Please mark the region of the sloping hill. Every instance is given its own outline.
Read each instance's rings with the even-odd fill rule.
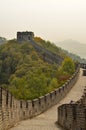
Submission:
[[[5,88],[10,90],[10,91],[16,98],[23,99],[31,99],[36,98],[50,92],[63,84],[71,75],[74,71],[74,64],[72,60],[71,59],[67,59],[68,58],[63,51],[58,48],[54,45],[45,41],[42,44],[41,40],[40,42],[37,42],[37,38],[36,38],[34,43],[30,42],[27,42],[19,43],[15,40],[8,41],[8,43],[0,45],[0,85]],[[59,68],[57,62],[58,64],[58,56],[62,61],[65,57],[66,59],[66,61],[61,67],[61,62],[60,65],[60,70]],[[66,65],[71,65],[71,69],[69,72],[67,66],[65,72],[64,69]],[[41,47],[41,51],[39,51],[40,49]],[[70,62],[71,64],[68,63]]]
[[[44,60],[45,61],[49,63],[53,63],[51,64],[55,63],[59,65],[61,65],[61,64],[64,59],[59,53],[57,54],[54,53],[56,52],[52,52],[44,47],[40,45],[38,45],[36,41],[32,40],[30,41],[31,43],[38,53],[42,55]],[[46,43],[45,42],[45,44],[46,44]]]

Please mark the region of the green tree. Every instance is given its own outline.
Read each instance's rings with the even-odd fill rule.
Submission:
[[[66,58],[63,62],[61,67],[60,70],[63,74],[64,73],[70,74],[70,75],[74,73],[75,69],[75,65],[72,59],[70,58]]]
[[[59,84],[57,79],[55,78],[53,78],[50,83],[50,84],[48,88],[49,93],[50,92],[57,88],[58,88]]]

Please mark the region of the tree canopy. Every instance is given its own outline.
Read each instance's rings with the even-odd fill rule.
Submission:
[[[65,56],[67,59],[64,60],[61,67],[60,68],[54,63],[55,64],[50,64],[44,61],[42,57],[40,55],[35,49],[29,42],[21,43],[16,42],[16,40],[10,40],[12,41],[8,41],[8,43],[1,45],[0,46],[0,85],[5,88],[9,90],[16,98],[21,99],[25,99],[23,100],[38,98],[39,96],[43,96],[45,94],[52,91],[62,85],[71,75],[74,71],[74,65],[73,61]],[[38,44],[49,50],[62,56],[63,58],[64,52],[62,52],[53,44],[52,44],[48,41],[43,40],[40,38],[38,38]],[[65,72],[66,74],[66,78],[61,78],[62,75],[63,77]],[[37,41],[37,38],[36,39]]]

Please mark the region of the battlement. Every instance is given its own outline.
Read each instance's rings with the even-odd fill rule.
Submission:
[[[64,104],[60,106],[59,105],[58,112],[58,124],[64,128],[64,129],[71,130],[86,130],[86,85],[84,91],[84,92],[81,98],[77,101],[76,102],[72,101],[68,104]],[[83,76],[86,76],[86,64],[81,64],[81,66],[83,69]]]
[[[18,42],[29,41],[33,39],[34,37],[34,33],[30,31],[31,32],[25,31],[27,32],[17,32],[17,40]]]
[[[79,75],[79,69],[78,67],[76,71],[65,84],[59,88],[55,89],[55,91],[52,91],[52,92],[45,95],[36,99],[24,101],[25,100],[18,100],[13,97],[8,91],[0,87],[0,130],[7,130],[11,127],[15,125],[17,123],[22,120],[31,118],[38,115],[42,113],[51,107],[56,104],[62,99],[63,99],[73,86],[77,80],[77,79]]]

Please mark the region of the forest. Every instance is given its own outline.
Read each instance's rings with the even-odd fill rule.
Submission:
[[[0,86],[8,90],[18,99],[22,99],[27,100],[37,98],[40,96],[42,96],[54,90],[64,84],[69,77],[74,73],[75,69],[75,64],[73,60],[69,57],[59,48],[54,44],[49,41],[46,41],[39,37],[35,37],[34,40],[35,40],[37,44],[50,51],[54,53],[59,55],[64,58],[63,62],[62,62],[61,66],[56,65],[58,64],[52,63],[54,64],[49,64],[49,63],[44,61],[42,57],[35,49],[31,44],[32,43],[28,42],[18,43],[15,39],[9,41],[5,44],[0,45]]]

